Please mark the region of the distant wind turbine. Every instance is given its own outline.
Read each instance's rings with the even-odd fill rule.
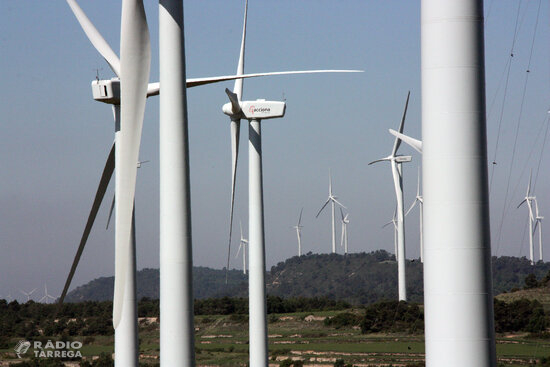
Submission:
[[[418,170],[418,177],[417,194],[415,200],[411,206],[406,213],[405,216],[409,213],[418,201],[420,210],[419,212],[420,240],[420,258],[422,263],[423,261],[423,204],[423,198],[420,194],[420,167]],[[389,132],[413,148],[422,155],[422,141],[408,136],[402,133],[400,133],[392,129],[389,129]]]
[[[332,233],[332,253],[336,253],[336,246],[335,223],[335,203],[342,207],[346,209],[346,207],[338,201],[336,196],[333,195],[332,188],[332,180],[330,172],[329,174],[329,195],[326,201],[317,214],[316,217],[317,218],[326,206],[331,202],[331,209],[332,219],[331,223]]]
[[[398,138],[396,138],[390,155],[386,157],[369,163],[369,165],[383,161],[389,161],[391,166],[397,203],[397,216],[398,238],[398,251],[397,255],[398,271],[398,286],[399,300],[407,301],[406,284],[406,275],[405,264],[406,260],[405,247],[404,217],[403,200],[403,192],[402,163],[411,161],[411,156],[406,156],[396,155],[402,141]],[[399,128],[399,133],[403,132],[410,94],[409,90],[407,97],[404,110]]]
[[[397,206],[394,210],[394,213],[391,221],[387,222],[381,227],[384,228],[391,224],[393,224],[394,232],[394,250],[396,262],[397,262],[398,254],[398,248],[397,241],[398,235],[397,216]]]
[[[49,300],[55,301],[56,298],[48,293],[47,289],[47,285],[45,283],[44,290],[44,296],[38,301],[41,303],[48,303],[48,299]]]
[[[349,213],[348,213],[344,216],[342,209],[340,208],[342,226],[341,231],[341,248],[343,245],[344,249],[344,254],[347,255],[348,253],[348,237],[347,226],[349,223]]]
[[[533,237],[534,231],[533,227],[535,220],[534,214],[533,213],[532,202],[536,200],[536,197],[531,195],[531,176],[530,174],[526,195],[524,199],[517,207],[518,208],[524,203],[526,203],[528,208],[529,222],[529,243],[530,259],[531,265],[534,265],[534,250]]]
[[[300,212],[299,218],[296,226],[293,227],[296,231],[298,243],[298,256],[301,256],[301,230],[303,227],[301,224],[301,223],[303,208],[302,208]]]
[[[22,290],[19,291],[27,297],[27,303],[30,299],[30,297],[37,289],[35,288],[29,292],[26,292]]]
[[[410,207],[405,214],[406,217],[418,202],[419,208],[419,225],[420,247],[420,259],[422,263],[423,261],[423,206],[423,198],[420,194],[420,168],[419,166],[418,171],[417,191],[415,199]]]
[[[243,255],[243,274],[247,275],[246,274],[246,247],[248,244],[248,240],[244,238],[242,228],[242,223],[240,223],[240,235],[241,235],[239,247],[236,255],[235,258],[238,257],[242,247]]]

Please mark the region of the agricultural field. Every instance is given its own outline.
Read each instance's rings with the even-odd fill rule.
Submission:
[[[363,308],[339,311],[310,312],[275,314],[268,315],[270,366],[299,366],[301,360],[304,366],[346,366],[424,366],[424,335],[405,332],[389,333],[372,333],[362,334],[360,325],[328,325],[326,320],[336,316],[354,314],[360,317],[364,314]],[[248,358],[248,328],[247,315],[235,314],[231,315],[198,315],[195,320],[195,329],[196,357],[198,366],[246,366]],[[525,333],[499,334],[497,340],[497,351],[499,366],[516,366],[541,365],[541,359],[550,356],[550,339],[535,338]],[[159,326],[157,318],[151,317],[140,318],[140,359],[144,366],[158,366],[159,346]],[[108,356],[113,353],[113,336],[72,336],[71,340],[83,342],[81,352],[84,360],[91,361],[101,355]],[[0,349],[0,366],[15,366],[27,358],[18,359],[12,349]],[[81,366],[77,360],[65,364],[72,366]],[[33,356],[32,348],[26,353],[27,357]]]

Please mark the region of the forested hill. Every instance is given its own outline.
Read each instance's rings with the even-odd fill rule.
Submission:
[[[350,254],[346,256],[335,254],[309,254],[298,257],[293,257],[272,267],[266,276],[267,294],[285,297],[315,297],[326,296],[339,300],[344,300],[354,304],[368,304],[383,300],[397,299],[397,267],[393,255],[382,250],[369,253]],[[248,278],[240,270],[229,270],[228,284],[225,284],[225,271],[203,267],[195,267],[193,273],[195,298],[211,298],[227,296],[236,297],[247,297],[248,289]],[[550,263],[539,263],[532,267],[526,258],[504,257],[493,257],[492,262],[494,291],[494,295],[517,288],[523,288],[525,277],[532,273],[540,280],[550,271]],[[71,291],[67,297],[68,303],[87,300],[112,300],[114,277],[105,277],[96,279]],[[159,269],[142,269],[137,276],[138,299],[144,297],[159,298]],[[417,260],[407,260],[407,292],[410,301],[422,302],[422,264]]]

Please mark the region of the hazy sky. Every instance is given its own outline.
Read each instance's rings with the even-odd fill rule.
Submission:
[[[328,196],[328,174],[332,171],[334,192],[349,211],[349,245],[351,253],[383,249],[393,252],[393,229],[380,227],[393,217],[395,197],[389,164],[366,165],[390,153],[393,141],[386,129],[398,127],[408,89],[412,93],[404,132],[421,138],[420,51],[420,1],[374,0],[327,1],[250,0],[245,72],[338,68],[363,69],[365,73],[273,77],[244,81],[244,99],[287,99],[286,117],[263,122],[264,187],[267,267],[298,253],[294,228],[303,206],[303,252],[325,253],[330,251],[330,212],[314,217]],[[1,72],[0,177],[0,296],[24,297],[19,291],[37,288],[36,299],[42,297],[45,282],[51,294],[59,295],[75,253],[113,137],[114,127],[110,106],[92,100],[90,82],[97,76],[107,79],[114,74],[88,41],[65,1],[5,0],[0,1],[0,68]],[[498,136],[495,170],[491,190],[492,254],[527,256],[526,208],[514,209],[524,196],[530,169],[536,170],[542,158],[535,190],[542,215],[550,215],[548,143],[542,155],[550,101],[549,3],[536,1],[486,1],[486,72],[489,145],[489,161],[493,161]],[[226,260],[230,190],[230,157],[229,118],[221,113],[221,106],[228,101],[223,89],[234,87],[232,82],[193,88],[188,91],[192,194],[193,247],[195,265],[222,268]],[[193,1],[185,1],[185,24],[187,77],[202,77],[235,73],[241,36],[244,0]],[[138,268],[158,267],[158,174],[158,97],[148,99],[140,157],[150,161],[139,169],[136,200]],[[73,282],[73,287],[114,272],[114,229],[104,230],[113,189],[111,185]],[[82,8],[118,54],[120,33],[120,1],[80,0]],[[243,121],[231,267],[241,268],[241,260],[233,258],[238,244],[240,219],[247,234],[248,129]],[[145,1],[153,49],[151,81],[158,81],[158,2]],[[404,166],[405,206],[410,205],[415,195],[419,156],[404,144],[399,152],[413,155],[413,161]],[[418,215],[416,211],[406,218],[407,258],[418,258]],[[536,39],[532,40],[538,12],[539,18]],[[341,223],[337,223],[338,244]]]

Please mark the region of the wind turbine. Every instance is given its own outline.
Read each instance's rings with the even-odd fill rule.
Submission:
[[[239,147],[240,121],[243,117],[239,103],[242,103],[243,83],[243,78],[236,79],[232,93],[227,88],[225,91],[231,101],[223,106],[223,112],[230,117],[231,143],[232,156],[231,193],[230,217],[229,224],[229,239],[226,272],[226,283],[227,281],[227,271],[229,267],[233,217],[235,190],[237,166]],[[245,0],[245,7],[243,29],[239,58],[236,76],[263,76],[274,75],[297,74],[326,73],[362,72],[358,70],[314,70],[288,71],[253,74],[244,74],[244,61],[245,51],[246,31],[248,0]]]
[[[242,224],[241,222],[240,225],[240,233],[241,235],[239,247],[236,255],[235,257],[236,259],[239,254],[242,247],[243,255],[243,274],[247,275],[246,274],[246,247],[248,244],[248,240],[243,237]]]
[[[222,106],[222,111],[231,119],[232,175],[232,181],[227,264],[229,270],[229,264],[232,230],[233,215],[240,123],[243,118],[249,120],[249,311],[250,365],[257,366],[266,366],[268,362],[266,297],[265,284],[265,256],[262,163],[261,120],[284,117],[286,103],[278,101],[268,101],[261,99],[254,101],[242,101],[243,83],[237,79],[233,91],[224,89],[230,101]],[[248,1],[245,5],[243,32],[237,70],[237,76],[244,75],[244,62],[247,10]],[[353,70],[311,70],[309,71],[299,71],[264,73],[264,75],[340,72],[357,72]]]
[[[301,251],[301,230],[303,227],[301,224],[301,223],[303,208],[302,208],[300,212],[299,218],[296,226],[292,227],[296,230],[296,232],[298,243],[298,256],[301,256],[302,252]]]
[[[420,167],[418,170],[418,175],[417,194],[413,203],[406,213],[405,216],[411,211],[418,201],[420,210],[419,212],[420,240],[420,258],[423,263],[423,251],[424,253],[423,244],[423,198],[420,194]],[[413,148],[422,155],[422,141],[419,140],[398,132],[392,129],[389,129],[389,132]]]
[[[397,216],[397,207],[396,207],[391,221],[387,222],[381,227],[384,228],[391,224],[393,224],[394,232],[394,249],[396,262],[397,262],[398,254],[398,244],[397,246],[398,239],[397,241],[398,235]]]
[[[545,218],[542,216],[540,216],[539,212],[538,203],[536,199],[537,198],[534,199],[535,205],[535,225],[533,231],[533,236],[538,226],[539,232],[539,261],[543,261],[542,239],[542,220]]]
[[[332,253],[336,253],[336,249],[335,220],[335,203],[342,207],[347,208],[337,200],[337,197],[333,195],[332,190],[332,178],[329,172],[329,194],[327,200],[321,208],[315,217],[317,218],[326,206],[331,202],[331,209],[332,219],[331,223],[332,233]]]
[[[116,164],[115,202],[116,212],[115,253],[115,281],[113,307],[113,325],[115,329],[115,365],[138,366],[137,316],[135,288],[135,275],[134,201],[137,166],[146,99],[150,88],[148,83],[151,57],[150,39],[142,0],[122,0],[122,7],[120,49],[121,55],[120,60],[74,0],[66,0],[84,31],[96,49],[105,59],[118,78],[107,81],[97,80],[91,83],[94,99],[113,105],[115,121],[115,142],[109,155],[83,236],[60,300],[62,302],[67,292],[107,186]]]
[[[342,223],[341,234],[341,247],[344,246],[344,252],[346,256],[348,252],[348,237],[347,226],[349,223],[349,213],[348,213],[344,216],[342,209],[340,207],[341,219]]]
[[[26,292],[22,290],[19,291],[27,297],[27,303],[30,299],[30,296],[37,290],[36,288],[30,291],[31,292]]]
[[[525,202],[528,208],[529,220],[529,243],[530,259],[531,265],[534,265],[534,250],[533,237],[534,231],[533,226],[535,221],[535,217],[533,214],[532,201],[536,201],[536,197],[531,195],[531,176],[530,174],[526,195],[524,199],[517,207],[518,209]]]
[[[405,214],[406,217],[409,213],[415,206],[418,202],[419,208],[419,225],[420,247],[420,261],[423,262],[423,232],[423,198],[420,194],[420,168],[418,168],[417,192],[415,199]]]
[[[55,301],[56,298],[48,293],[47,289],[47,285],[45,283],[44,291],[44,295],[39,301],[40,303],[45,302],[43,303],[48,303],[48,300],[51,299],[53,301]]]
[[[223,111],[228,114],[240,116],[249,120],[249,295],[250,365],[267,365],[268,360],[267,339],[267,324],[265,282],[265,259],[264,226],[263,193],[261,131],[261,120],[284,117],[286,102],[258,100],[254,101],[240,101],[237,95],[226,89],[230,102],[223,106]]]
[[[369,165],[383,161],[389,161],[391,166],[397,203],[397,219],[398,241],[397,261],[398,263],[398,280],[399,300],[407,301],[406,286],[406,275],[405,264],[406,260],[405,253],[404,213],[403,204],[403,190],[402,163],[411,161],[411,156],[396,155],[402,141],[396,137],[391,154],[386,157],[369,163]],[[408,92],[402,119],[399,128],[399,133],[403,132],[407,109],[410,96],[410,91]]]

